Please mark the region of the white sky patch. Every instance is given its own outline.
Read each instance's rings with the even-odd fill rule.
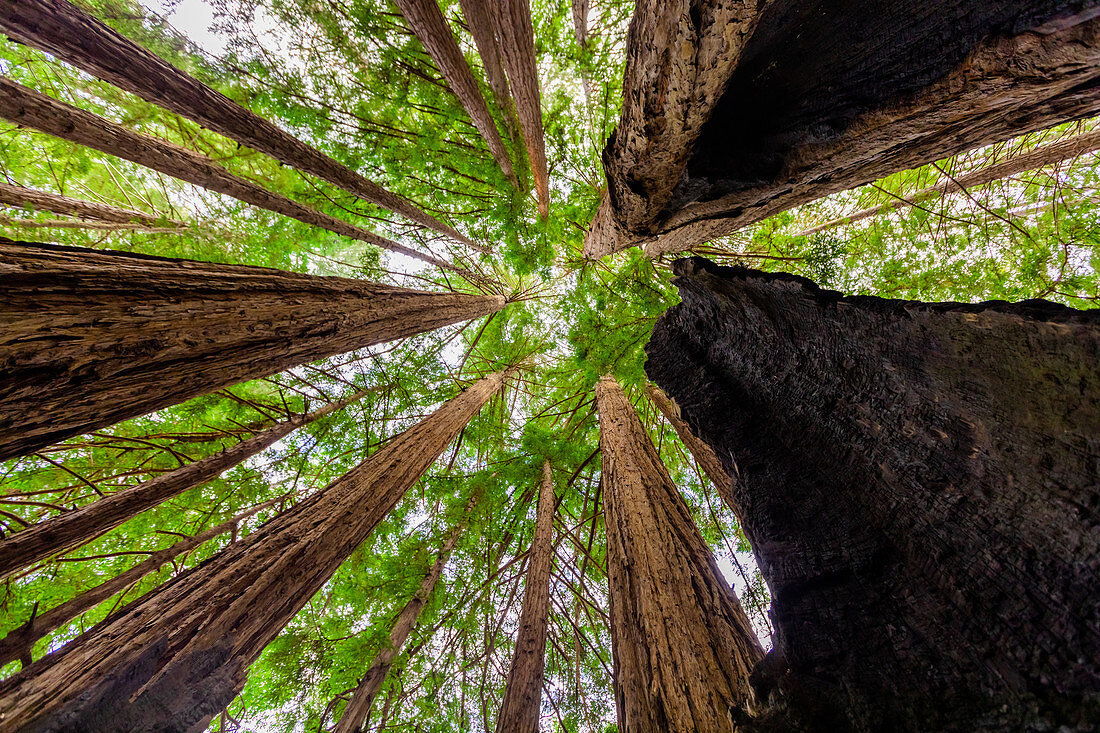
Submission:
[[[227,45],[227,39],[211,30],[215,20],[214,9],[203,0],[142,0],[142,5],[153,12],[167,19],[173,26],[208,53],[214,56],[224,55]]]

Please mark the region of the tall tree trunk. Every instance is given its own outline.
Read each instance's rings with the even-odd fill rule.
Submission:
[[[1095,1],[1017,0],[976,5],[968,0],[937,0],[916,6],[861,0],[773,0],[764,4],[643,0],[630,25],[622,118],[604,153],[609,192],[586,242],[586,253],[595,257],[641,243],[648,257],[689,248],[805,202],[967,150],[1100,111],[1100,20],[1095,17]]]
[[[541,707],[545,652],[550,606],[550,584],[553,556],[553,524],[555,505],[554,485],[549,461],[544,461],[535,530],[528,556],[528,565],[523,606],[518,628],[514,655],[507,679],[503,702],[496,726],[497,733],[538,733]]]
[[[400,214],[412,221],[483,251],[487,250],[425,212],[409,201],[383,188],[303,142],[139,46],[65,0],[4,0],[0,5],[0,29],[13,39],[44,51],[93,75],[240,143],[271,156],[284,164],[313,175],[363,199]]]
[[[401,652],[440,578],[450,554],[468,525],[470,515],[477,503],[476,495],[467,505],[464,519],[454,527],[414,595],[400,611],[391,628],[388,645],[379,652],[358,685],[332,733],[359,733],[369,716],[374,702],[395,660]]]
[[[508,127],[509,133],[513,140],[518,142],[521,138],[515,106],[509,87],[493,20],[490,13],[494,12],[488,5],[486,0],[459,0],[463,16],[473,38],[491,88]]]
[[[447,83],[461,103],[507,179],[515,186],[519,184],[506,148],[474,76],[445,19],[436,0],[395,0],[400,11],[439,69]]]
[[[0,238],[0,366],[6,378],[0,389],[0,459],[23,455],[64,439],[156,410],[245,380],[259,378],[310,361],[437,328],[501,310],[502,297],[416,291],[343,278],[311,276],[265,268],[217,264],[13,241]]]
[[[51,212],[56,214],[119,224],[131,224],[136,223],[151,227],[164,227],[169,225],[181,228],[187,226],[180,222],[137,211],[117,207],[10,184],[0,182],[0,205]]]
[[[906,199],[900,199],[856,212],[850,215],[825,222],[800,232],[794,236],[809,236],[839,226],[849,224],[886,213],[917,205],[948,194],[981,186],[1027,172],[1058,164],[1100,149],[1100,129],[1065,139],[1010,157],[1005,160],[945,180],[933,186],[914,193]]]
[[[447,269],[456,270],[454,266],[294,201],[229,172],[208,158],[178,146],[138,134],[98,116],[51,98],[0,76],[0,117],[54,136],[107,153],[244,202],[309,224]]]
[[[44,220],[20,219],[0,215],[0,225],[24,229],[81,229],[112,232],[123,231],[138,231],[146,233],[182,233],[183,227],[155,227],[135,222],[126,223],[83,220],[55,219]]]
[[[656,385],[649,384],[646,388],[646,394],[666,419],[714,486],[727,506],[740,518],[740,512],[733,495],[733,479],[725,470],[713,449],[695,435],[681,417],[679,409]]]
[[[624,733],[657,731],[711,733],[737,730],[731,711],[743,711],[755,702],[748,675],[764,654],[741,605],[724,578],[634,410],[617,382],[606,376],[596,386],[605,508],[612,645],[615,670],[615,693],[619,724]]]
[[[199,731],[239,693],[250,664],[398,502],[465,425],[504,384],[504,372],[481,379],[412,428],[401,433],[356,468],[237,543],[128,606],[57,651],[0,684],[0,703],[7,729],[18,731],[42,730]]]
[[[1100,578],[1100,310],[1078,311],[1042,301],[941,304],[841,296],[797,277],[716,266],[694,258],[675,263],[682,302],[661,317],[648,346],[647,374],[677,400],[687,421],[732,470],[735,452],[741,477],[733,487],[745,529],[773,595],[776,647],[759,671],[780,700],[773,713],[799,730],[975,731],[1085,729],[1100,718],[1100,613],[1095,597]]]
[[[491,5],[489,14],[495,25],[496,35],[499,40],[503,65],[507,72],[516,109],[523,135],[537,195],[539,215],[544,218],[548,216],[549,208],[548,176],[533,26],[528,0],[500,0],[495,5]]]
[[[235,530],[240,522],[266,508],[285,500],[285,495],[262,503],[192,537],[184,539],[167,548],[153,553],[146,559],[123,573],[88,590],[40,615],[36,611],[25,624],[9,632],[0,642],[0,667],[19,658],[25,660],[23,666],[29,666],[32,647],[37,640],[127,588],[175,558],[226,532]]]
[[[188,490],[204,484],[266,449],[298,428],[346,407],[373,390],[360,391],[308,413],[297,415],[220,452],[157,476],[140,484],[121,490],[71,511],[62,513],[26,528],[0,541],[0,579],[44,559],[68,551],[100,536],[153,507]]]

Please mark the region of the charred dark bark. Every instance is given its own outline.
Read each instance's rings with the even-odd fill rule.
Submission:
[[[73,641],[0,684],[0,703],[5,731],[91,733],[107,730],[180,732],[201,731],[239,692],[250,664],[398,502],[485,403],[502,388],[506,374],[497,373],[481,379],[412,428],[400,434],[357,467],[237,543],[124,608]]]
[[[801,730],[1088,730],[1100,716],[1100,394],[1100,311],[1077,311],[1046,302],[937,304],[842,296],[797,277],[718,267],[695,258],[676,263],[682,302],[660,318],[648,348],[647,374],[680,404],[684,418],[732,470],[735,455],[740,478],[733,488],[744,526],[772,592],[777,646],[756,672],[771,694],[773,718]]]
[[[264,377],[295,365],[493,313],[503,307],[503,298],[410,290],[344,278],[311,276],[265,268],[217,264],[0,239],[0,413],[0,459],[24,455],[61,440],[165,407],[244,380]]]

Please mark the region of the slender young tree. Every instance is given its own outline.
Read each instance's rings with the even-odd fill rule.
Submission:
[[[10,121],[138,164],[281,215],[429,263],[441,268],[469,274],[448,263],[380,236],[292,200],[229,172],[210,159],[181,147],[136,133],[96,115],[58,101],[0,76],[0,117]]]
[[[21,626],[9,632],[0,642],[0,667],[17,659],[22,659],[24,668],[31,663],[31,651],[35,641],[139,581],[165,564],[226,532],[235,531],[240,522],[275,504],[285,501],[286,495],[268,500],[198,534],[180,541],[167,548],[153,553],[145,560],[117,576],[83,592],[71,599],[41,614],[35,608],[30,619]]]
[[[70,550],[100,536],[149,509],[188,490],[204,484],[266,449],[295,430],[346,407],[374,390],[361,390],[310,412],[293,416],[225,450],[157,476],[140,484],[121,490],[71,511],[61,513],[18,532],[0,541],[0,579],[37,562]]]
[[[475,318],[502,309],[503,297],[415,291],[344,278],[312,276],[256,267],[216,264],[0,239],[0,369],[7,377],[0,389],[0,459],[23,455],[64,439],[165,407],[246,380],[262,377],[310,361]]]
[[[620,728],[627,733],[646,731],[732,733],[738,728],[730,711],[744,710],[756,702],[748,677],[764,653],[736,596],[721,575],[711,551],[700,534],[635,411],[616,381],[606,376],[596,386],[606,523],[611,632],[615,670],[615,694]]]
[[[0,182],[0,205],[22,208],[26,208],[101,222],[120,224],[140,224],[145,226],[162,228],[168,226],[183,228],[186,224],[137,211],[84,200],[15,185]]]
[[[484,404],[503,387],[507,375],[500,371],[478,381],[416,425],[400,434],[354,469],[239,542],[131,604],[60,649],[0,684],[0,710],[9,729],[124,730],[192,731],[203,729],[240,691],[250,664],[393,508]]]
[[[409,636],[417,624],[420,616],[441,576],[450,554],[466,529],[477,502],[476,494],[467,505],[462,519],[452,530],[414,595],[401,610],[392,625],[387,645],[380,651],[357,686],[332,733],[360,733],[369,717],[375,699],[396,659],[400,655]]]
[[[7,0],[0,8],[0,29],[13,39],[42,50],[95,76],[236,141],[271,156],[284,164],[313,175],[363,199],[400,214],[414,222],[484,251],[483,247],[428,214],[411,202],[385,189],[286,132],[166,62],[65,0]]]
[[[522,613],[520,617],[514,654],[507,679],[503,701],[496,727],[497,733],[538,733],[541,707],[545,652],[550,608],[550,580],[553,556],[553,522],[555,510],[555,496],[550,461],[544,461],[542,482],[540,488],[534,537],[528,555],[528,565]]]

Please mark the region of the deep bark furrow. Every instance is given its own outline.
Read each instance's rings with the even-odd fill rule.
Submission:
[[[159,730],[167,732],[200,730],[233,699],[243,685],[249,665],[382,520],[484,404],[503,387],[506,374],[497,373],[481,379],[412,428],[401,433],[351,471],[196,568],[187,571],[0,685],[0,709],[5,710],[5,724],[10,730],[129,731]]]
[[[118,224],[131,224],[136,223],[151,227],[185,227],[182,222],[165,219],[141,212],[74,198],[48,192],[0,182],[0,205],[44,211],[62,215]]]
[[[0,369],[6,376],[0,388],[0,459],[24,455],[61,440],[125,420],[242,381],[263,377],[299,364],[486,315],[503,307],[502,297],[415,291],[344,278],[311,276],[265,268],[217,264],[13,241],[0,238]]]
[[[166,62],[65,0],[0,0],[0,30],[16,40],[47,52],[76,67],[138,96],[274,158],[282,163],[313,175],[359,197],[402,215],[415,222],[471,246],[485,249],[425,212],[409,201],[381,187]]]

